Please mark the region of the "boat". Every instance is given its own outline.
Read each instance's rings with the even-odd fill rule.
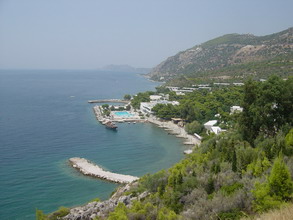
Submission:
[[[106,128],[112,129],[115,130],[119,127],[114,123],[115,122],[109,121],[105,123]]]

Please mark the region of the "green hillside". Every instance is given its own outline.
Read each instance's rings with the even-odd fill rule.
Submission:
[[[259,37],[248,34],[241,35],[239,34],[229,34],[211,40],[179,53],[174,56],[170,57],[154,68],[148,75],[152,80],[168,81],[182,75],[190,77],[205,77],[205,80],[211,79],[215,76],[227,75],[231,78],[245,78],[251,74],[256,78],[268,77],[272,73],[285,77],[293,74],[293,28],[286,29],[288,30],[273,34]]]

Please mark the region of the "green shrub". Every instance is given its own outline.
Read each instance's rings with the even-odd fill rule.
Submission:
[[[60,207],[58,210],[48,215],[48,219],[51,220],[56,220],[61,218],[59,217],[63,217],[69,214],[70,210],[69,208],[64,207]]]
[[[90,201],[92,202],[98,202],[102,201],[98,198],[95,198]]]
[[[224,220],[237,220],[244,216],[245,216],[243,212],[242,212],[238,209],[234,209],[232,210],[231,210],[227,212],[222,212],[218,214],[219,219]]]
[[[233,194],[236,191],[243,188],[244,185],[241,183],[236,182],[235,184],[234,182],[234,184],[221,187],[220,191],[221,189],[221,191],[224,195],[228,195],[228,196]]]
[[[271,172],[266,181],[262,184],[258,183],[255,184],[255,189],[252,191],[256,201],[253,202],[254,210],[258,212],[263,212],[268,210],[272,208],[278,208],[283,203],[291,198],[293,183],[289,171],[282,158],[283,157],[279,157],[275,159]]]
[[[48,220],[47,216],[44,214],[42,210],[40,210],[36,209],[36,220]]]

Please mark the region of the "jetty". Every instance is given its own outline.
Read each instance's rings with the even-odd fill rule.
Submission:
[[[138,177],[133,176],[114,173],[107,171],[105,171],[100,167],[84,158],[74,157],[76,158],[70,158],[69,161],[72,166],[73,167],[80,171],[82,174],[98,178],[117,183],[130,183],[139,179]]]
[[[98,100],[88,100],[88,103],[129,103],[130,101],[118,99],[102,99]]]

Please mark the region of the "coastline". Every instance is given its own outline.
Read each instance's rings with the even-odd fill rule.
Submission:
[[[136,116],[132,118],[122,118],[106,117],[102,115],[100,107],[100,106],[95,105],[93,108],[94,113],[96,118],[100,123],[104,124],[105,121],[109,120],[113,122],[117,122],[121,123],[126,122],[148,122],[153,124],[165,130],[170,134],[174,135],[178,138],[182,138],[187,140],[182,143],[185,145],[190,145],[195,147],[200,145],[201,141],[194,136],[187,133],[184,128],[179,126],[171,121],[164,122],[153,116],[154,117],[146,117],[146,119],[141,119],[137,116]],[[190,152],[191,148],[185,152],[189,152],[187,154],[192,153]],[[130,112],[133,113],[135,112]]]
[[[131,190],[131,185],[136,185],[140,177],[135,177],[127,175],[117,174],[109,172],[103,170],[98,166],[83,158],[71,158],[69,161],[73,167],[79,170],[82,174],[91,176],[122,184],[115,190],[114,194],[107,199],[102,201],[96,202],[89,202],[83,205],[75,207],[70,208],[69,214],[61,218],[66,220],[73,219],[94,219],[97,217],[106,217],[108,212],[114,211],[115,207],[120,203],[122,203],[127,206],[131,206],[133,201],[140,200],[144,199],[148,194],[147,192],[134,196],[130,194],[126,194]],[[201,142],[194,136],[187,134],[183,127],[180,127],[176,124],[171,121],[166,122],[162,121],[155,117],[149,117],[142,121],[145,122],[149,122],[166,131],[170,134],[174,135],[178,138],[182,138],[187,140],[182,144],[191,145],[196,148]],[[93,109],[96,119],[102,123],[104,118],[101,113],[99,106],[94,106]],[[127,179],[122,181],[116,181],[115,177],[119,176],[117,175],[123,176]],[[85,163],[85,164],[81,166],[77,166],[76,159]],[[88,166],[97,171],[94,175],[92,172],[89,172]],[[113,174],[115,179],[108,175]],[[190,149],[186,151],[191,151],[193,150]],[[105,176],[103,172],[107,173]]]
[[[188,140],[183,143],[186,145],[194,145],[194,147],[196,147],[200,145],[201,141],[196,138],[195,136],[187,134],[187,133],[183,127],[179,127],[179,126],[170,121],[166,122],[163,122],[158,119],[154,117],[151,117],[147,118],[147,121],[158,126],[158,127],[162,128],[167,131],[171,134],[176,135],[177,138],[181,138],[186,139]]]
[[[3,72],[2,76],[3,90],[3,101],[10,105],[4,105],[2,113],[8,116],[2,118],[4,129],[0,136],[3,144],[2,159],[4,172],[1,181],[2,202],[1,215],[14,219],[35,218],[35,207],[42,210],[46,213],[52,212],[62,205],[72,207],[86,203],[96,196],[103,200],[108,199],[117,184],[111,183],[93,178],[84,176],[68,165],[68,159],[75,156],[83,157],[91,160],[108,168],[112,171],[127,170],[135,170],[131,175],[139,176],[160,168],[161,163],[168,168],[170,163],[168,157],[164,155],[163,162],[153,165],[154,159],[145,159],[152,162],[145,165],[147,168],[136,168],[136,163],[130,163],[141,152],[146,152],[147,144],[133,154],[128,165],[123,160],[128,154],[122,148],[113,150],[112,146],[123,142],[129,146],[136,145],[130,143],[126,136],[120,136],[98,125],[93,115],[92,108],[95,104],[88,104],[87,100],[102,98],[122,97],[125,93],[134,94],[142,91],[153,90],[153,84],[141,77],[131,74],[102,73],[95,74],[91,71],[72,72],[62,71],[29,71],[15,70],[8,73]],[[123,124],[128,132],[142,133],[147,130],[143,124],[130,126]],[[55,85],[42,90],[42,100],[34,93],[47,81]],[[176,160],[178,154],[175,150],[170,156]],[[113,156],[111,161],[107,161],[105,153]],[[18,193],[27,199],[25,203],[19,198]],[[22,107],[17,109],[12,106],[18,102]],[[150,138],[158,139],[156,134],[150,134]],[[23,93],[22,87],[32,88]],[[153,150],[155,152],[162,152],[161,148]],[[162,134],[168,141],[169,136]],[[36,176],[42,180],[42,182],[36,180]],[[20,183],[11,185],[11,181]],[[149,153],[151,158],[156,153]],[[144,161],[138,165],[142,167]],[[120,173],[131,174],[126,171]],[[181,146],[176,143],[174,147]],[[113,77],[118,81],[112,81]],[[112,136],[118,138],[112,140]],[[9,205],[13,200],[13,206]],[[149,141],[153,143],[157,141]]]

